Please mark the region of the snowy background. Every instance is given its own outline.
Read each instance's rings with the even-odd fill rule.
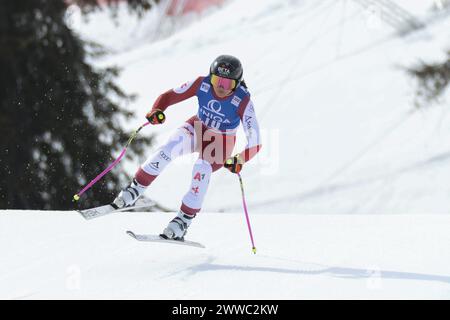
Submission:
[[[366,8],[351,0],[291,1],[251,0],[246,1],[230,1],[219,10],[185,27],[167,39],[154,43],[142,40],[143,29],[154,20],[152,14],[137,23],[135,18],[126,19],[126,10],[119,14],[118,25],[114,25],[106,12],[90,19],[90,23],[77,25],[82,35],[114,48],[119,52],[98,63],[102,65],[117,65],[124,69],[118,82],[126,91],[139,94],[139,98],[131,107],[137,118],[125,124],[134,129],[145,121],[144,117],[159,94],[208,72],[211,61],[223,52],[239,56],[245,67],[244,76],[252,94],[263,135],[263,148],[258,157],[246,166],[243,175],[252,212],[327,214],[341,213],[352,214],[408,213],[429,214],[450,213],[450,171],[450,117],[448,104],[420,111],[413,107],[415,84],[402,68],[410,66],[421,59],[441,61],[449,47],[450,19],[443,19],[405,37],[398,37],[397,30],[384,23],[376,9]],[[171,165],[147,192],[148,196],[175,210],[189,185],[194,156],[180,159]],[[236,177],[222,170],[213,175],[204,206],[205,211],[234,211],[240,208],[240,192]],[[190,116],[196,113],[196,100],[192,99],[170,107],[165,125],[146,129],[149,134],[156,134],[161,143]],[[433,1],[398,1],[423,21],[428,21]],[[131,177],[143,160],[125,164]],[[241,151],[245,144],[245,138],[241,129],[236,150]],[[159,146],[156,142],[148,157]],[[128,50],[121,50],[126,42]]]
[[[224,170],[214,173],[203,209],[189,231],[189,239],[204,243],[207,249],[200,249],[137,243],[125,235],[127,228],[142,233],[159,233],[171,217],[172,213],[121,213],[86,223],[76,213],[15,211],[2,211],[0,215],[0,298],[129,298],[176,299],[425,298],[450,299],[450,118],[447,93],[443,104],[420,109],[414,107],[415,84],[403,69],[421,60],[441,62],[450,46],[450,16],[430,11],[436,0],[394,1],[428,25],[424,28],[401,37],[396,29],[385,23],[376,7],[366,8],[354,0],[334,0],[231,0],[219,8],[180,24],[175,32],[156,41],[156,10],[139,20],[120,9],[115,25],[105,12],[92,15],[87,24],[73,7],[69,16],[71,27],[83,36],[108,46],[114,53],[95,63],[101,66],[116,64],[123,69],[117,83],[129,93],[137,93],[140,97],[129,107],[137,116],[123,125],[130,129],[140,126],[158,94],[208,72],[211,61],[222,53],[237,55],[244,64],[244,76],[252,94],[263,135],[263,148],[259,155],[244,167],[243,176],[258,254],[252,255],[242,209],[239,184],[235,176]],[[171,164],[147,191],[149,197],[176,211],[189,185],[194,156],[180,159]],[[192,99],[169,108],[165,125],[146,128],[143,134],[157,134],[157,143],[147,153],[148,157],[185,120],[196,112],[196,100]],[[121,163],[132,176],[143,159]],[[238,134],[238,152],[246,145],[242,130]]]

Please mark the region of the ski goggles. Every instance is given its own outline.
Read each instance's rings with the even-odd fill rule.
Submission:
[[[237,81],[235,80],[222,77],[212,74],[211,77],[211,84],[215,87],[220,87],[225,90],[231,90],[235,89],[237,85]]]

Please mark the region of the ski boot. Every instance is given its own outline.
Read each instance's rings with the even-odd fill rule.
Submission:
[[[146,188],[138,183],[135,178],[126,188],[125,188],[121,191],[117,197],[116,197],[111,205],[116,209],[121,209],[121,208],[133,206],[134,204],[138,199],[144,192]]]
[[[192,219],[196,216],[190,216],[186,214],[181,211],[179,211],[177,215],[174,219],[170,221],[168,225],[160,236],[161,238],[182,241],[184,241],[184,237],[187,232],[188,228],[192,222]]]

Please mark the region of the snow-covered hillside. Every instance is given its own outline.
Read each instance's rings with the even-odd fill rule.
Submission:
[[[136,128],[145,122],[145,115],[160,94],[200,75],[206,75],[213,59],[224,52],[238,56],[244,64],[244,75],[252,94],[263,135],[262,152],[244,167],[242,174],[258,253],[253,256],[244,216],[237,177],[222,169],[213,175],[204,206],[189,230],[188,239],[202,242],[206,249],[137,242],[124,233],[128,229],[141,233],[160,233],[175,213],[120,213],[87,222],[75,212],[57,212],[0,210],[0,298],[22,299],[67,298],[232,299],[401,298],[450,299],[450,113],[447,105],[415,110],[413,103],[415,85],[402,69],[422,59],[440,60],[450,45],[450,17],[443,18],[405,37],[399,37],[394,29],[353,0],[230,0],[227,5],[167,39],[153,43],[145,39],[151,21],[136,22],[119,12],[119,26],[109,33],[104,13],[74,27],[84,36],[116,48],[116,53],[96,62],[100,66],[115,64],[123,69],[117,83],[129,93],[137,93],[140,97],[129,107],[137,117],[123,125],[129,129]],[[151,186],[146,195],[165,206],[176,210],[189,185],[194,156],[175,160]],[[168,108],[165,125],[145,127],[141,134],[156,134],[159,144],[197,110],[193,99]],[[431,0],[398,0],[400,4],[424,21],[431,21]],[[131,177],[143,159],[121,162]],[[246,144],[242,129],[238,136],[238,152]],[[96,197],[95,187],[83,196]],[[146,155],[150,155],[158,148],[156,144]],[[136,36],[124,41],[131,32]]]
[[[124,233],[129,229],[139,232],[159,233],[173,214],[165,213],[121,213],[87,222],[76,213],[23,211],[0,211],[0,298],[13,299],[77,298],[90,299],[111,298],[138,299],[288,299],[405,298],[450,299],[449,215],[328,215],[260,214],[252,216],[252,225],[258,251],[255,256],[252,252],[243,213],[205,213],[198,217],[189,232],[189,238],[204,243],[206,249],[161,244],[137,242]]]
[[[394,29],[354,1],[342,0],[299,1],[249,0],[245,1],[231,1],[223,8],[164,41],[153,43],[137,42],[134,48],[100,61],[100,65],[116,64],[124,69],[118,83],[128,91],[139,94],[139,100],[130,107],[136,114],[135,120],[125,124],[131,128],[139,126],[158,95],[164,91],[208,72],[209,64],[218,54],[229,53],[240,57],[245,67],[245,78],[250,88],[263,133],[263,149],[259,156],[246,166],[243,175],[252,212],[277,212],[330,214],[337,213],[413,213],[418,214],[449,213],[450,201],[450,114],[445,106],[419,111],[412,106],[415,85],[401,68],[423,59],[441,59],[449,45],[450,19],[442,19],[406,37],[398,37]],[[147,195],[175,210],[188,187],[194,155],[174,162],[151,187]],[[204,207],[206,211],[236,211],[241,207],[237,178],[222,169],[213,176]],[[162,126],[148,128],[143,134],[157,133],[159,142],[164,141],[176,127],[196,112],[196,101],[192,99],[171,107],[167,112],[167,122]],[[409,11],[425,21],[430,19],[432,1],[398,1]],[[136,162],[124,164],[131,176],[140,163]],[[237,151],[244,147],[245,139],[240,131]],[[146,154],[151,155],[157,145]],[[96,40],[106,40],[103,35]],[[95,39],[95,32],[88,35]]]

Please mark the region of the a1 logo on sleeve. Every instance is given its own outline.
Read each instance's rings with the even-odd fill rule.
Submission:
[[[191,81],[189,81],[174,89],[173,90],[175,93],[180,94],[184,93],[192,86],[193,82]]]

